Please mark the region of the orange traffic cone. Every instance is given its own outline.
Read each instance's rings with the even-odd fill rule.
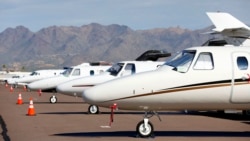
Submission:
[[[13,92],[13,87],[11,85],[10,90],[10,92]]]
[[[8,87],[8,83],[6,83],[5,85],[6,89]]]
[[[20,105],[23,104],[21,93],[19,93],[18,99],[16,104]]]
[[[27,116],[35,116],[35,114],[36,116],[35,111],[32,98],[30,98],[30,102]]]

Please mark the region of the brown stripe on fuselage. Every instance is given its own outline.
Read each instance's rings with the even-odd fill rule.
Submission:
[[[74,85],[71,87],[92,87],[96,85],[94,85]]]

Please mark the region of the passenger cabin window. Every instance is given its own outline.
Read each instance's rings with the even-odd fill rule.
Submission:
[[[237,65],[240,71],[241,70],[247,70],[248,68],[248,61],[246,57],[241,56],[237,58]]]
[[[90,76],[93,76],[95,74],[94,71],[95,70],[90,70]]]
[[[197,70],[210,70],[214,68],[214,62],[213,64],[212,54],[210,53],[200,53],[198,58],[194,66],[194,69]]]
[[[73,73],[72,72],[72,76],[79,76],[80,74],[80,69],[75,69]]]

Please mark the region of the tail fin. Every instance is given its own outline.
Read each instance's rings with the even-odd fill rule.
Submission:
[[[219,12],[208,12],[207,14],[210,19],[213,23],[215,27],[216,28],[212,30],[215,31],[212,33],[219,33],[223,35],[227,41],[228,42],[233,44],[234,45],[239,45],[250,46],[250,28],[245,24],[231,15],[227,13]]]

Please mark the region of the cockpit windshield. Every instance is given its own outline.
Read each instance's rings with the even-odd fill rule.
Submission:
[[[195,55],[196,51],[192,50],[186,50],[176,56],[172,59],[169,61],[163,64],[166,65],[173,67],[173,70],[175,70],[179,72],[187,72],[188,69],[192,62]]]
[[[116,64],[115,64],[110,68],[106,71],[109,72],[111,73],[109,74],[116,76],[122,69],[124,65],[124,63],[118,63]]]
[[[62,74],[67,77],[70,75],[73,69],[74,68],[69,68],[65,70]]]
[[[31,73],[30,76],[38,75],[40,74],[35,71]]]

